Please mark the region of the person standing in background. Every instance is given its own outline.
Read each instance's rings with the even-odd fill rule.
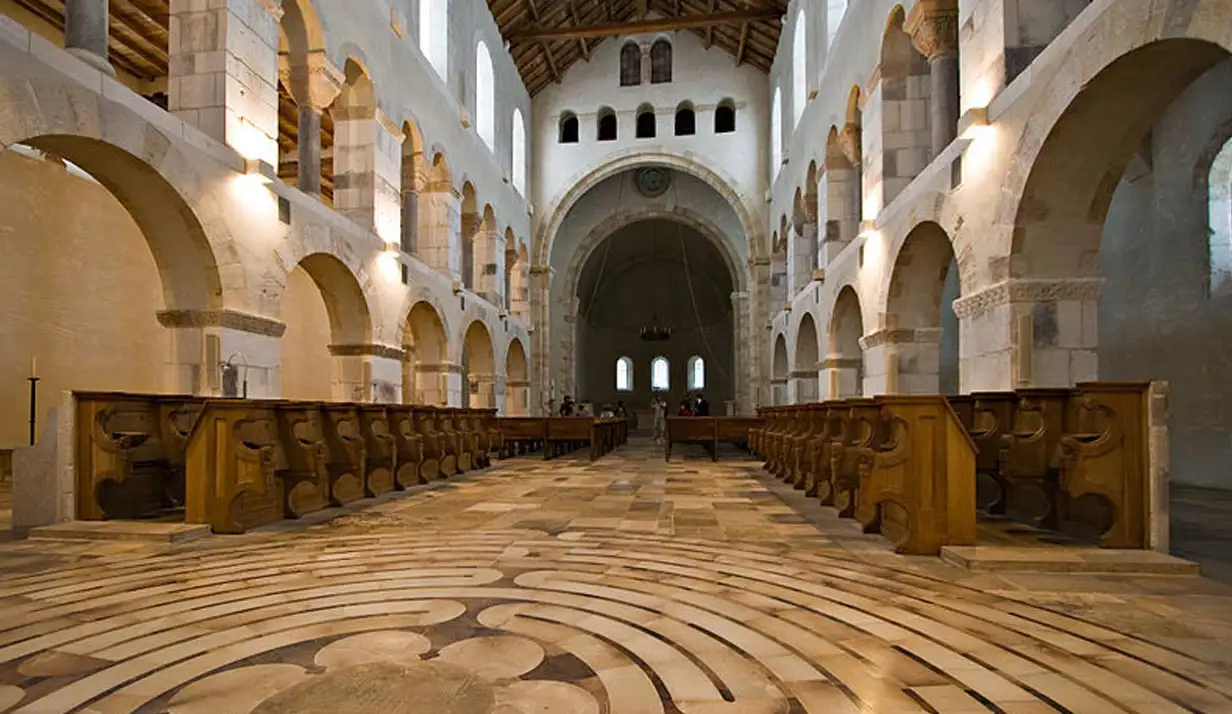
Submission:
[[[655,396],[652,401],[653,423],[653,439],[655,444],[660,444],[664,442],[666,427],[666,402],[659,396]]]

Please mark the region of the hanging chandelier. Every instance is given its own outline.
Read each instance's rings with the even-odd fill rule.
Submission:
[[[652,313],[652,320],[650,324],[641,326],[640,336],[642,340],[650,342],[670,341],[672,333],[670,326],[660,325],[657,315],[657,307],[658,281],[652,279],[651,291]],[[656,244],[656,223],[651,222],[651,241],[652,247],[651,264],[654,265],[657,257]]]

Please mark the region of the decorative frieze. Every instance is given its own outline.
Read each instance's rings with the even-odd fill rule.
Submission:
[[[1104,278],[1075,278],[1071,279],[1015,279],[1002,282],[954,301],[953,306],[956,315],[962,320],[978,316],[1003,305],[1014,303],[1043,303],[1067,301],[1094,301],[1099,299],[1104,282]]]
[[[860,338],[859,343],[862,349],[867,350],[889,344],[903,344],[936,343],[940,341],[941,333],[940,328],[892,329],[886,328],[868,334]]]
[[[915,48],[931,62],[941,58],[957,56],[958,50],[958,10],[956,0],[921,0],[910,12],[904,25],[904,30],[910,37]]]
[[[265,317],[226,309],[221,310],[166,310],[157,312],[157,318],[160,324],[169,329],[186,329],[217,328],[228,329],[262,336],[279,338],[285,333],[286,327],[285,323]]]

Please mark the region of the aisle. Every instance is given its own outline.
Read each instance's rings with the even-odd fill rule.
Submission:
[[[1232,711],[1232,589],[1199,578],[972,574],[934,559],[897,557],[879,537],[861,535],[850,523],[802,517],[753,463],[731,455],[715,464],[691,452],[669,464],[646,442],[636,442],[598,461],[515,459],[482,473],[406,493],[327,522],[292,524],[237,537],[213,537],[172,550],[132,544],[35,542],[0,544],[0,711],[59,712],[84,707],[93,712],[396,712],[408,714],[659,714],[843,712],[1115,712]]]

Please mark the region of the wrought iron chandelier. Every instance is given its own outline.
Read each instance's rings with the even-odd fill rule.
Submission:
[[[652,278],[651,292],[652,312],[652,320],[650,324],[641,326],[640,336],[642,340],[650,342],[670,341],[672,333],[670,326],[660,325],[657,316],[657,296],[658,292],[657,281]],[[656,247],[656,223],[651,222],[651,242],[652,246],[651,265],[655,264],[657,254]]]

